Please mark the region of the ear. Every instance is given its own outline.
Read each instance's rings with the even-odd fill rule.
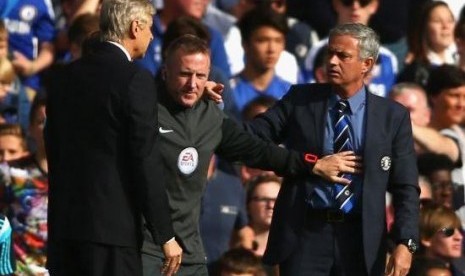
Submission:
[[[371,57],[367,58],[362,61],[362,73],[365,75],[371,71],[374,65],[374,59]]]
[[[426,248],[432,247],[431,246],[431,241],[426,239],[421,239],[421,243],[423,247],[424,246]]]
[[[136,22],[135,20],[131,22],[129,33],[130,38],[136,38],[138,35],[140,31],[140,28],[137,21]]]
[[[373,0],[369,5],[369,9],[370,15],[374,15],[377,11],[379,6],[379,1],[377,0]]]

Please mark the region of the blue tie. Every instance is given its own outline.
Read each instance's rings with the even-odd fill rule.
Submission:
[[[347,100],[341,100],[336,104],[337,114],[337,120],[335,125],[334,134],[334,152],[336,153],[344,151],[353,150],[353,146],[350,137],[350,125],[348,116],[346,115],[349,105]],[[345,213],[350,212],[354,206],[355,199],[351,184],[345,185],[334,183],[335,190],[335,198],[337,207]],[[352,174],[345,173],[340,176],[351,181],[352,179]]]

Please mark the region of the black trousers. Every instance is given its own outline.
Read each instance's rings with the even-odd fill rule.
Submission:
[[[309,275],[316,276],[363,276],[367,275],[364,259],[363,251],[362,232],[362,225],[361,221],[328,222],[324,220],[308,218],[304,229],[301,234],[298,247],[284,262],[280,263],[280,276],[287,276]]]
[[[143,274],[145,276],[162,276],[161,271],[163,263],[163,259],[147,252],[142,252]],[[176,275],[179,276],[208,276],[208,270],[206,264],[188,264],[182,263]]]
[[[50,246],[50,250],[48,256],[48,267],[50,275],[57,276],[142,276],[142,264],[139,250],[131,247],[125,247],[82,241],[63,241],[58,244],[56,243]]]

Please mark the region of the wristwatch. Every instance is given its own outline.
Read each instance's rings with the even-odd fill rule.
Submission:
[[[414,253],[417,251],[418,247],[416,243],[413,239],[403,239],[398,242],[398,244],[402,244],[406,246],[408,248],[409,252],[413,254]]]

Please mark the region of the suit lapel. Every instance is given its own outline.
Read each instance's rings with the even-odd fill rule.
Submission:
[[[365,136],[364,147],[364,154],[363,158],[368,161],[370,156],[374,156],[369,153],[370,149],[374,148],[378,142],[383,141],[382,132],[380,128],[380,123],[384,122],[384,118],[379,115],[384,113],[378,110],[383,107],[378,104],[376,97],[367,91],[366,122]]]
[[[310,125],[304,126],[307,131],[307,134],[310,135],[309,141],[312,152],[315,152],[320,155],[323,149],[325,131],[325,127],[327,119],[328,99],[331,92],[328,88],[323,91],[311,91],[311,93],[322,93],[316,97],[314,101],[310,101],[308,108],[307,114],[310,113],[312,120],[308,120]]]

